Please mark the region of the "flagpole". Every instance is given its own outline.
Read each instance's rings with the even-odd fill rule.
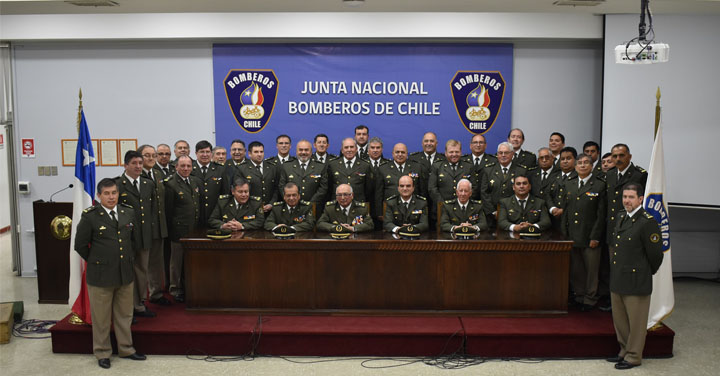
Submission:
[[[79,103],[76,128],[76,133],[79,133],[80,126],[81,120],[81,115],[83,107],[82,102],[82,90],[83,89],[79,88]]]
[[[660,121],[661,109],[660,104],[661,92],[659,86],[658,86],[656,94],[656,99],[655,118],[654,139],[657,135]]]

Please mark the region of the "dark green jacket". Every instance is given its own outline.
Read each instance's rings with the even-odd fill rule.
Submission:
[[[224,195],[219,198],[218,203],[211,214],[209,221],[209,228],[219,229],[225,223],[234,219],[242,224],[245,230],[249,230],[262,229],[265,219],[261,201],[259,197],[251,196],[247,203],[237,206],[233,195]]]
[[[201,169],[198,163],[194,163],[191,175],[196,177],[201,181],[200,190],[200,212],[199,225],[206,228],[209,217],[217,204],[218,196],[229,193],[228,185],[225,181],[226,176],[226,166],[210,161],[206,174],[203,174]]]
[[[504,198],[500,200],[500,209],[498,215],[498,229],[509,230],[511,225],[518,224],[522,222],[528,222],[539,225],[539,231],[546,231],[551,225],[547,207],[543,199],[529,195],[524,209],[522,209],[514,194],[512,196]]]
[[[429,174],[428,191],[434,202],[440,202],[457,198],[456,191],[456,185],[462,179],[467,179],[472,183],[473,198],[479,198],[478,192],[479,182],[478,177],[475,173],[475,166],[470,163],[459,160],[457,170],[453,171],[451,164],[449,161],[438,162],[433,165]]]
[[[385,201],[386,207],[383,218],[383,227],[386,231],[391,232],[397,226],[401,227],[405,224],[413,224],[420,232],[424,232],[429,229],[428,216],[428,209],[427,200],[421,196],[413,195],[410,200],[408,207],[405,207],[400,196],[396,195],[390,197]]]
[[[321,231],[332,232],[337,224],[348,224],[355,227],[356,232],[374,231],[374,224],[370,215],[366,204],[361,202],[354,201],[352,202],[348,216],[344,215],[339,204],[335,201],[330,201],[327,204],[317,224],[317,229]]]
[[[563,234],[575,242],[575,247],[588,247],[591,240],[603,241],[605,227],[606,199],[606,183],[593,174],[583,187],[579,189],[579,176],[565,182],[564,194],[561,198],[563,203],[562,223],[561,227]]]
[[[114,179],[118,187],[119,198],[119,202],[134,208],[136,229],[139,233],[142,241],[142,247],[149,250],[152,246],[152,240],[159,238],[159,229],[157,221],[157,200],[156,189],[153,181],[141,175],[138,178],[139,193],[135,188],[127,177],[124,174]]]
[[[441,220],[441,230],[445,232],[451,232],[453,227],[465,222],[478,226],[480,231],[488,230],[487,221],[484,214],[482,202],[478,200],[469,200],[466,206],[465,212],[462,211],[457,199],[446,200],[443,206]]]
[[[117,287],[129,284],[134,281],[134,262],[135,252],[142,247],[138,226],[135,225],[135,214],[132,208],[121,203],[116,206],[118,223],[114,222],[102,206],[99,204],[84,210],[76,230],[74,248],[86,262],[87,260],[86,280],[89,285],[101,287]]]
[[[351,169],[347,169],[345,157],[341,157],[327,163],[328,180],[330,195],[333,196],[338,186],[342,184],[349,184],[352,188],[355,200],[362,202],[369,202],[373,199],[374,179],[370,164],[366,161],[356,157]]]
[[[279,194],[278,187],[280,176],[280,169],[275,165],[268,162],[262,162],[262,175],[252,160],[240,165],[239,169],[241,176],[249,182],[251,196],[260,197],[263,205],[270,204],[279,201]]]
[[[155,201],[157,208],[155,215],[155,221],[158,225],[156,229],[152,230],[154,239],[156,235],[160,238],[166,238],[168,235],[167,222],[165,212],[165,187],[162,181],[166,178],[163,173],[159,168],[152,168],[152,177],[143,169],[142,176],[152,180],[155,184]]]
[[[394,161],[390,161],[380,166],[377,170],[375,177],[376,184],[375,191],[375,204],[378,209],[378,213],[382,211],[382,203],[388,198],[392,196],[398,195],[398,181],[400,177],[406,175],[412,178],[414,185],[416,194],[425,197],[427,194],[427,172],[422,165],[416,162],[406,161],[403,167],[403,174],[400,173]]]
[[[622,202],[622,189],[624,185],[630,182],[640,183],[645,188],[648,175],[644,169],[631,163],[622,177],[622,179],[618,180],[618,171],[616,167],[608,170],[606,174],[607,192],[607,198],[608,202],[607,207],[607,240],[608,244],[613,244],[612,231],[615,227],[616,220],[620,212],[624,210]]]
[[[300,201],[294,209],[294,213],[290,214],[287,204],[284,202],[278,202],[274,204],[265,222],[264,227],[266,230],[270,231],[279,224],[284,224],[292,227],[297,231],[313,231],[315,224],[315,219],[312,212],[312,207],[309,202],[304,201]]]
[[[198,226],[199,221],[200,189],[201,181],[193,175],[189,176],[190,185],[186,184],[176,173],[162,182],[165,186],[165,198],[166,216],[168,224],[168,235],[171,241],[179,241],[180,238],[187,235]]]
[[[300,160],[295,160],[282,164],[278,188],[281,196],[286,183],[291,182],[295,183],[298,187],[300,195],[300,199],[304,201],[321,203],[320,205],[325,204],[328,192],[328,178],[326,165],[311,159],[307,163],[305,171],[300,166]]]
[[[612,236],[613,241],[610,245],[610,291],[621,295],[650,295],[652,291],[652,275],[656,273],[662,263],[663,257],[661,233],[658,225],[654,218],[641,208],[632,218],[624,219],[628,214],[624,211],[620,213]]]
[[[513,163],[517,163],[527,169],[529,169],[537,166],[537,158],[535,154],[526,150],[521,150],[519,154],[513,157]]]
[[[490,215],[497,210],[497,206],[502,198],[513,196],[514,194],[512,183],[515,176],[526,175],[526,169],[513,161],[508,170],[507,176],[503,176],[502,167],[499,162],[486,164],[481,181],[481,195],[486,215]]]

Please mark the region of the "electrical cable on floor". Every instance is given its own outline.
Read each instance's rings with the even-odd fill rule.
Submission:
[[[56,324],[58,320],[47,320],[27,319],[15,324],[13,328],[13,336],[22,338],[33,339],[44,339],[51,338],[49,328]]]

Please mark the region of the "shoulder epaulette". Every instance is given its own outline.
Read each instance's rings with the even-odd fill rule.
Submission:
[[[526,170],[529,172],[536,170],[540,167],[537,166],[535,166],[528,168],[526,166]]]
[[[261,198],[257,196],[250,196],[250,199],[257,201],[261,201]]]
[[[334,204],[335,204],[336,201],[328,201],[326,204],[326,206],[330,206]]]
[[[389,201],[390,201],[398,197],[398,195],[392,195],[384,200]]]
[[[524,165],[519,163],[516,163],[515,165],[522,168],[526,170],[528,169],[527,166]]]
[[[171,175],[166,178],[162,180],[165,182],[168,182],[172,180],[174,175]]]
[[[96,206],[92,206],[90,207],[89,207],[83,210],[84,213],[87,213],[92,211],[96,209],[98,207]]]
[[[594,175],[595,178],[600,181],[604,183],[606,183],[606,175],[602,174],[603,175],[597,174],[599,175]]]
[[[299,202],[304,205],[308,205],[307,206],[311,205],[311,203],[307,201],[303,200],[300,200]]]
[[[411,155],[409,156],[413,156],[418,155],[423,152],[421,151],[417,151],[409,154]]]
[[[471,199],[470,201],[477,204],[482,204],[481,200],[479,200]]]
[[[273,159],[276,157],[270,157],[272,158],[268,158],[263,161],[266,162],[270,164],[275,165],[276,163]]]
[[[487,167],[491,167],[495,165],[496,163],[497,162],[493,161],[488,163],[484,166]]]
[[[280,206],[284,204],[284,202],[283,201],[279,201],[272,204],[274,206]]]
[[[118,205],[124,206],[125,207],[132,208],[134,207],[130,205],[125,203],[120,203]]]
[[[641,167],[636,165],[635,167],[641,172],[643,173],[648,172],[643,168]]]
[[[222,199],[226,199],[230,197],[232,195],[228,194],[224,194],[226,195],[221,195],[217,198]]]
[[[451,199],[449,200],[445,200],[444,203],[447,204],[451,204],[456,201],[455,199]]]
[[[364,202],[355,202],[355,205],[361,207],[365,207],[366,205],[366,203]]]
[[[646,212],[644,213],[646,218],[651,219],[655,220],[654,219],[654,217],[650,214]]]
[[[415,195],[415,197],[421,200],[426,201],[428,200],[424,197],[419,195]]]

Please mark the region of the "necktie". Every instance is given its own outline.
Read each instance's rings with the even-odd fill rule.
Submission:
[[[475,162],[474,164],[475,166],[479,166],[480,164],[480,158],[475,158]]]
[[[376,169],[379,165],[379,162],[378,161],[374,161],[374,166]]]
[[[138,180],[139,179],[135,179],[133,183],[134,187],[139,194]]]
[[[184,182],[189,186],[190,186],[189,179],[190,178],[184,178]]]
[[[508,168],[507,167],[503,167],[503,175],[506,176],[508,172]]]
[[[305,171],[306,171],[306,163],[302,163],[301,166],[302,170]]]
[[[583,181],[585,180],[580,180],[579,187],[580,188],[584,187],[585,182]]]
[[[410,209],[409,208],[409,202],[405,202],[404,205],[406,210]]]
[[[455,164],[453,164],[452,167],[453,172],[456,172],[457,170],[457,165]]]
[[[347,169],[351,169],[352,165],[351,161],[347,161],[346,164],[347,165]]]
[[[618,181],[621,180],[622,176],[622,173],[618,172]]]
[[[287,161],[283,158],[281,158],[280,161],[281,164],[283,164]]]
[[[169,173],[169,169],[166,167],[162,168],[162,169],[165,175],[168,175]]]
[[[324,157],[320,157],[320,159],[319,157],[320,163],[324,163]]]
[[[292,217],[294,213],[294,209],[295,208],[291,207],[289,209],[289,215]]]
[[[519,200],[520,205],[523,210],[525,209],[525,204],[526,200]]]
[[[117,217],[116,219],[115,211],[113,210],[110,211],[111,218],[116,225],[118,224]]]
[[[542,176],[542,181],[544,182],[546,180],[547,176],[547,172],[545,171],[543,171]]]
[[[155,181],[154,176],[152,170],[149,170],[148,173],[150,179],[154,181]]]
[[[562,175],[562,179],[563,181],[567,179],[567,174],[563,173]]]
[[[399,173],[402,174],[403,172],[403,166],[401,165],[399,166],[398,167]]]
[[[347,217],[349,213],[349,209],[348,208],[344,208],[343,211],[343,212],[345,216],[346,217]]]
[[[203,176],[206,175],[207,171],[207,167],[203,166],[205,167],[202,167],[202,172]]]
[[[258,171],[259,169],[261,176],[263,173],[262,164],[258,165],[257,164]]]
[[[466,210],[466,205],[461,205],[461,209],[464,214]]]

